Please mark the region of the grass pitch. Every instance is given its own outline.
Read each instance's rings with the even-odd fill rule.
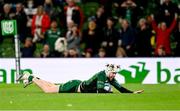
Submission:
[[[146,91],[142,94],[124,94],[120,93],[115,90],[115,92],[111,94],[94,94],[72,93],[50,94],[46,94],[41,91],[37,86],[33,85],[30,86],[26,88],[23,88],[22,84],[9,84],[11,85],[4,84],[0,84],[0,110],[180,110],[180,84],[169,85],[165,84],[150,85],[132,84],[128,84],[122,85],[130,89],[134,90],[139,89],[143,89]]]

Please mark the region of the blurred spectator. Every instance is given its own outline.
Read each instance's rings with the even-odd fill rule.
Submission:
[[[98,30],[99,29],[101,29],[106,26],[106,21],[107,17],[106,17],[104,8],[105,7],[101,6],[97,9],[95,16],[93,16],[96,22]],[[94,19],[92,17],[88,19]]]
[[[151,42],[150,42],[152,34],[150,29],[148,28],[146,20],[147,19],[141,18],[138,23],[138,26],[136,40],[135,40],[137,55],[139,57],[150,57],[151,55],[152,48],[151,46]]]
[[[175,56],[180,57],[180,22],[179,20],[177,30],[175,32],[174,36],[177,44],[176,45],[175,52]]]
[[[68,52],[68,56],[67,57],[71,58],[75,58],[79,57],[78,53],[76,49],[72,48],[73,49],[69,49]]]
[[[67,42],[65,38],[63,37],[61,37],[57,39],[55,43],[55,50],[54,54],[55,52],[55,57],[60,57],[64,56],[64,52],[67,51]]]
[[[165,47],[161,45],[157,48],[157,55],[154,56],[159,57],[166,57],[167,55],[166,54]]]
[[[36,47],[34,43],[33,45],[32,38],[27,37],[23,46],[20,50],[21,52],[21,57],[27,57],[25,58],[34,57],[34,53],[36,49]]]
[[[116,0],[98,0],[99,3],[104,6],[105,16],[110,17],[112,16],[112,10],[113,2]]]
[[[89,48],[93,50],[93,54],[96,54],[97,53],[99,48],[100,48],[100,45],[102,40],[102,36],[100,32],[101,31],[97,29],[97,26],[95,20],[90,20],[88,23],[88,29],[83,31],[83,35],[81,36],[83,36],[82,41],[82,43],[85,43],[85,49],[89,49]]]
[[[122,14],[121,10],[122,12],[122,6],[121,6],[123,2],[124,4],[125,0],[115,0],[113,4],[113,6],[115,9],[117,15],[115,15],[119,17],[123,15],[120,14]]]
[[[113,5],[116,9],[120,8],[122,3],[125,1],[123,0],[114,0]]]
[[[89,58],[93,57],[93,50],[89,48],[90,49],[86,49],[84,56],[85,58]]]
[[[127,56],[129,57],[133,57],[134,55],[134,47],[135,43],[136,33],[135,29],[131,27],[128,21],[129,20],[123,19],[124,20],[120,21],[122,26],[122,29],[120,31],[120,36],[119,45],[123,47],[126,52]]]
[[[39,6],[37,9],[37,14],[33,16],[32,23],[32,28],[33,42],[41,41],[45,38],[42,38],[45,36],[43,36],[46,30],[49,28],[50,24],[50,19],[48,15],[44,13],[43,6]]]
[[[74,48],[78,50],[79,50],[80,46],[81,36],[80,38],[80,33],[77,26],[75,24],[72,28],[71,32],[67,34],[66,33],[67,44],[67,48],[68,50],[72,48]]]
[[[50,51],[52,53],[54,53],[55,49],[55,42],[56,42],[58,38],[62,37],[62,35],[61,30],[57,27],[58,25],[57,26],[57,21],[53,20],[54,21],[51,21],[50,29],[49,29],[46,31],[44,37],[45,35],[45,43],[49,45]]]
[[[62,12],[62,10],[58,5],[54,5],[53,1],[51,0],[45,0],[44,5],[44,9],[46,13],[47,14],[48,14],[51,20],[57,20],[57,22],[61,22],[60,21],[59,17]]]
[[[138,20],[137,20],[139,15],[138,12],[138,8],[136,3],[132,0],[125,0],[121,5],[121,7],[120,7],[118,12],[119,16],[123,18],[124,19],[128,20],[129,23],[134,27],[135,27]]]
[[[68,34],[72,32],[72,27],[73,29],[74,25],[76,25],[73,21],[69,21],[67,25],[66,34],[67,37],[67,33]]]
[[[95,54],[95,57],[102,58],[108,57],[106,55],[106,50],[104,48],[100,48],[97,54],[96,56]]]
[[[74,0],[68,0],[66,1],[68,5],[64,7],[65,20],[66,22],[65,23],[67,24],[65,24],[67,27],[68,22],[74,21],[73,22],[78,25],[78,28],[81,28],[83,24],[83,14],[80,7],[75,4]]]
[[[115,57],[116,49],[117,51],[118,41],[118,37],[119,35],[117,30],[115,29],[114,24],[114,19],[111,17],[110,16],[107,20],[106,25],[107,25],[103,30],[103,37],[102,42],[103,40],[102,45],[102,47],[104,47],[106,51],[107,57]]]
[[[18,30],[17,29],[20,41],[24,43],[25,39],[26,39],[27,33],[25,30],[27,30],[26,23],[27,25],[27,17],[24,11],[24,9],[22,3],[18,3],[17,2],[16,7],[15,17],[14,17],[17,22],[17,26]]]
[[[8,20],[13,19],[11,18],[15,16],[15,14],[11,12],[11,5],[9,4],[4,4],[3,8],[3,12],[1,14],[0,20]]]
[[[150,1],[150,3],[154,3],[155,5],[156,0],[152,1],[154,0],[144,1],[146,0],[134,0],[136,3],[138,10],[139,11],[141,12],[137,14],[143,14],[147,13],[144,11],[149,8],[148,6]],[[152,7],[151,6],[151,8],[152,8]],[[144,12],[145,12],[146,13],[144,13]]]
[[[33,16],[34,15],[37,13],[37,9],[34,3],[34,0],[27,0],[25,4],[25,6],[24,10],[27,16],[28,15],[31,19]]]
[[[27,32],[26,32],[28,36],[31,36],[31,29],[32,25],[31,27],[32,23],[32,20],[33,16],[37,13],[37,9],[34,5],[34,1],[32,0],[27,0],[27,2],[25,6],[24,10],[27,16],[27,25],[26,23],[27,27]]]
[[[68,56],[68,52],[69,54],[68,50],[65,50],[63,53],[62,57],[67,58]]]
[[[158,14],[156,19],[158,23],[161,22],[165,22],[167,26],[167,27],[171,27],[170,26],[174,18],[175,13],[178,13],[178,9],[177,5],[170,0],[164,0],[164,2],[160,5]]]
[[[160,27],[158,27],[154,19],[154,17],[152,14],[152,26],[156,33],[156,45],[155,54],[157,54],[158,48],[161,46],[163,46],[166,54],[168,56],[172,54],[170,44],[170,35],[176,24],[177,15],[176,13],[173,21],[170,26],[171,27],[167,27],[166,23],[164,22],[160,23]]]
[[[43,46],[43,50],[40,55],[41,58],[45,58],[52,57],[51,52],[50,54],[50,49],[48,44],[46,44]]]
[[[67,31],[63,31],[66,30],[65,16],[64,7],[66,3],[66,0],[52,0],[54,8],[53,11],[51,20],[52,19],[56,19],[58,23],[58,25],[62,28],[63,32],[63,33]]]
[[[44,6],[44,10],[46,13],[47,14],[51,17],[51,15],[53,12],[54,5],[53,4],[52,0],[45,0],[44,3],[43,8]]]
[[[127,57],[127,55],[125,51],[122,47],[118,47],[116,53],[116,57],[120,58],[123,57]]]
[[[1,13],[0,16],[0,24],[2,20],[9,20],[14,19],[12,18],[16,15],[15,14],[11,12],[11,5],[9,4],[4,4],[3,8],[3,12],[2,13],[0,12]],[[0,28],[0,42],[3,42],[4,38],[4,36],[2,36],[1,30],[1,26]],[[9,35],[9,36],[6,37],[8,38],[12,38],[12,41],[14,41],[13,37],[11,36],[13,35]]]
[[[171,27],[173,24],[174,14],[179,13],[180,10],[177,9],[178,0],[155,0],[146,1],[124,0],[57,0],[0,0],[0,23],[2,20],[6,20],[17,19],[18,31],[20,39],[23,43],[27,37],[33,36],[33,43],[38,42],[46,42],[49,46],[50,53],[55,49],[55,45],[57,50],[49,55],[53,57],[57,57],[61,56],[68,57],[69,53],[68,49],[74,49],[78,57],[81,55],[79,51],[83,51],[83,56],[88,57],[92,57],[98,54],[100,48],[103,47],[105,51],[105,57],[121,57],[122,55],[131,56],[129,57],[135,56],[136,53],[138,57],[150,57],[152,52],[152,46],[154,49],[156,41],[156,55],[158,57],[158,49],[165,50],[165,54],[162,56],[168,56],[172,54],[176,56],[180,56],[179,52],[180,48],[179,33],[179,28],[176,30],[172,30]],[[143,19],[138,19],[143,15],[148,13],[154,13],[151,11],[156,11],[158,15],[156,21],[161,23],[161,27],[166,29],[163,31],[157,27],[158,31],[156,35],[156,40],[155,39],[155,33],[152,38],[151,29],[149,29],[153,27],[148,27],[148,25],[152,25],[150,15],[147,21]],[[171,30],[176,32],[174,34],[176,45],[174,52],[168,51],[170,47],[170,41],[169,39]],[[86,8],[82,2],[98,2],[94,3],[92,9]],[[85,9],[90,15],[95,14],[89,17],[90,16],[85,17],[85,23],[84,21],[83,14],[81,8]],[[53,31],[54,29],[49,29],[50,25],[50,21],[56,21],[55,26],[57,31]],[[116,25],[116,17],[120,18],[121,24]],[[2,36],[0,31],[0,43],[2,43],[4,37]],[[14,41],[14,37],[10,36],[5,38],[10,38]],[[133,29],[137,26],[137,22],[139,20],[137,30]],[[118,28],[121,27],[119,31],[115,28]],[[22,3],[25,4],[25,9],[22,4]],[[44,50],[48,49],[46,45]],[[88,25],[88,29],[84,28]],[[83,30],[82,36],[81,33],[79,33]],[[47,37],[50,36],[51,40]],[[99,2],[99,8],[97,7]],[[161,1],[162,4],[158,3]],[[157,4],[159,6],[157,9]],[[95,9],[97,9],[95,13]],[[81,38],[82,40],[80,44]],[[87,51],[90,49],[91,51]],[[102,50],[99,52],[103,52]],[[1,32],[1,26],[0,29]]]

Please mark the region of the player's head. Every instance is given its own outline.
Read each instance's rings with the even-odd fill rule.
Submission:
[[[105,72],[107,77],[111,80],[114,78],[115,78],[116,74],[116,72],[117,74],[120,69],[120,66],[118,65],[111,64],[107,64],[106,67]]]

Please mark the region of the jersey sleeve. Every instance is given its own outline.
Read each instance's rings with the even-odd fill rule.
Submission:
[[[113,79],[111,83],[119,92],[124,93],[133,93],[133,91],[131,91],[121,86],[116,79]]]
[[[103,74],[98,74],[97,77],[97,93],[110,93],[108,91],[104,90],[106,78],[107,77]]]

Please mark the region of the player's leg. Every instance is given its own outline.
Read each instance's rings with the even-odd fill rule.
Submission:
[[[65,83],[60,85],[59,88],[59,93],[77,93],[78,92],[78,88],[80,84],[82,81],[78,80],[73,80],[69,81]]]
[[[41,89],[46,93],[58,93],[59,91],[59,85],[56,85],[52,83],[39,79],[35,77],[32,79],[33,83],[34,83]]]
[[[56,85],[47,81],[42,80],[38,78],[35,77],[32,79],[33,83],[34,83],[46,93],[73,93],[78,92],[77,89],[78,91],[78,87],[81,82],[80,80],[72,80],[60,85]]]
[[[41,80],[42,83],[48,85],[46,86],[50,86],[50,87],[55,85],[55,84],[41,79],[40,78],[36,78],[40,80]]]
[[[33,83],[34,83],[46,93],[75,93],[79,91],[77,91],[78,89],[79,84],[80,86],[81,81],[79,80],[72,80],[60,85],[58,85],[51,83],[47,81],[42,80],[38,78],[35,77],[32,79]]]
[[[41,80],[41,79],[34,76],[28,73],[26,73],[22,75],[17,79],[20,80],[26,81],[25,86],[26,88],[29,84],[34,83],[39,87],[46,93],[58,93],[59,91],[59,85],[56,85],[50,82],[43,80]]]
[[[25,84],[25,88],[26,87],[31,83],[33,83],[32,79],[33,77],[34,79],[34,76],[33,75],[29,75],[28,79],[28,83]],[[43,83],[44,84],[51,87],[52,86],[55,84],[41,79],[41,83],[42,81]],[[40,80],[40,78],[36,77],[35,78],[36,78]],[[32,78],[31,78],[31,77],[32,77]]]

